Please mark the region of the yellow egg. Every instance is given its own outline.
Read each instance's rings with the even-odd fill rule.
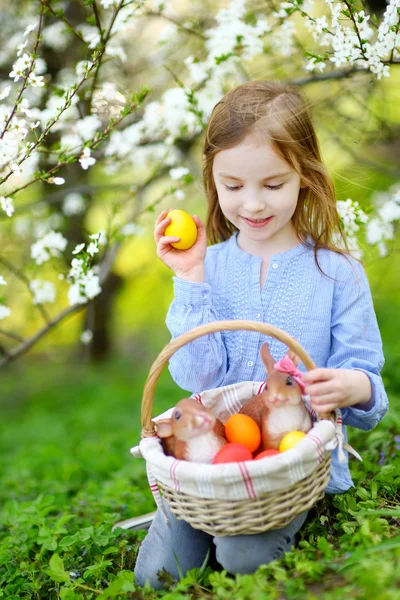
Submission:
[[[282,452],[286,451],[296,446],[306,435],[303,431],[293,431],[286,434],[282,439],[279,446],[279,451]]]
[[[171,218],[171,222],[167,227],[165,231],[165,236],[176,236],[181,239],[177,242],[170,243],[175,248],[181,250],[186,250],[193,246],[197,238],[197,227],[192,217],[184,211],[179,209],[176,209],[169,212],[167,216]]]

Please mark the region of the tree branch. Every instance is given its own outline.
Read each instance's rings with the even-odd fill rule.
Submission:
[[[190,27],[184,25],[175,19],[171,17],[169,17],[163,13],[149,10],[149,11],[145,12],[143,16],[159,17],[168,21],[172,23],[185,32],[192,34],[198,37],[204,41],[207,39],[205,35],[198,31]]]
[[[100,19],[100,16],[96,0],[93,0],[93,9],[97,27],[99,31],[101,42],[103,42],[103,32]]]
[[[12,332],[7,331],[0,329],[0,335],[3,335],[12,339],[20,342],[24,342],[24,338],[21,336]]]
[[[16,267],[6,259],[0,256],[0,262],[19,279],[25,284],[28,289],[30,294],[34,299],[34,294],[30,287],[30,280],[24,274],[21,270]],[[35,305],[39,311],[42,315],[43,319],[48,323],[50,321],[50,317],[45,308],[40,304]]]
[[[86,45],[88,45],[87,44],[82,36],[67,19],[64,14],[59,14],[48,4],[48,0],[44,0],[44,4],[47,9],[57,18],[61,20],[69,28],[76,37]]]
[[[90,302],[83,304],[76,304],[65,309],[57,316],[49,321],[45,326],[17,347],[7,353],[6,357],[0,360],[0,368],[5,366],[17,358],[25,353],[51,330],[64,320],[66,317],[79,312],[87,307]],[[111,270],[116,253],[119,250],[120,242],[111,249],[110,254],[112,259],[106,256],[100,268],[99,280],[102,285]]]
[[[10,114],[7,119],[3,130],[0,136],[2,140],[4,136],[8,129],[8,127],[14,116],[21,100],[23,93],[27,87],[30,74],[31,74],[34,68],[36,63],[35,59],[39,45],[43,23],[44,4],[44,0],[41,0],[41,8],[39,24],[35,45],[32,55],[32,60],[23,81],[23,83],[13,107]]]

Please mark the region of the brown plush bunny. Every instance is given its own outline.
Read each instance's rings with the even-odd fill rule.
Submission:
[[[162,443],[165,454],[181,459],[201,463],[210,463],[221,447],[227,443],[222,422],[217,419],[210,409],[206,408],[193,398],[186,398],[177,403],[170,419],[154,421],[157,435],[162,439]]]
[[[270,353],[268,344],[264,343],[260,351],[260,355],[267,370],[268,375],[264,391],[250,399],[242,408],[240,412],[253,418],[261,428],[262,438],[260,450],[271,448],[278,449],[280,442],[286,433],[297,430],[307,433],[312,427],[311,419],[302,399],[302,394],[304,389],[300,372],[296,369],[299,359],[293,351],[289,351],[281,361],[276,362]]]

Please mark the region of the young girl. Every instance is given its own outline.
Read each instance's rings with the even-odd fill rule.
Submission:
[[[177,238],[163,235],[170,220],[164,210],[156,220],[155,235],[158,257],[174,271],[174,298],[167,316],[167,325],[174,338],[199,325],[218,320],[242,319],[265,321],[287,332],[298,340],[319,367],[303,374],[312,408],[319,413],[341,408],[344,424],[369,431],[382,419],[389,406],[380,373],[384,360],[381,340],[367,279],[362,265],[349,255],[337,211],[334,190],[321,159],[318,143],[305,101],[297,89],[274,82],[253,81],[237,87],[223,97],[213,110],[206,133],[203,170],[208,209],[206,228],[196,215],[198,237],[193,247],[183,252],[170,246]],[[147,579],[155,589],[161,587],[156,574],[164,568],[178,578],[177,560],[184,572],[202,564],[209,548],[215,547],[217,561],[230,573],[248,573],[277,558],[290,549],[307,513],[301,514],[285,528],[256,535],[215,538],[174,517],[164,502],[168,523],[157,513],[139,552],[135,573],[138,583],[143,585]],[[176,352],[170,360],[170,371],[175,382],[183,389],[194,393],[243,381],[264,381],[266,374],[258,352],[266,336],[248,331],[223,331],[197,339]],[[341,493],[353,485],[347,463],[340,464],[335,451],[332,455],[331,479],[326,492]],[[281,359],[288,349],[275,338],[267,338],[275,360]],[[207,236],[212,245],[207,248]]]

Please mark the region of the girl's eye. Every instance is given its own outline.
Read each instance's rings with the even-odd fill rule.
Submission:
[[[178,410],[176,410],[173,415],[175,419],[175,420],[179,420],[180,419],[182,415],[180,411]]]
[[[283,186],[283,184],[281,184],[274,186],[268,185],[264,186],[268,189],[273,191],[281,189]],[[242,188],[239,186],[232,187],[227,185],[225,185],[225,188],[229,191],[236,191],[240,189]]]
[[[293,385],[293,381],[291,377],[289,375],[286,380],[286,385],[291,386]]]

